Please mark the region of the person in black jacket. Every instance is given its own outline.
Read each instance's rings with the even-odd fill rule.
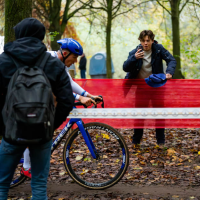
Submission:
[[[86,77],[85,72],[86,74],[86,68],[87,60],[84,53],[83,53],[80,59],[79,66],[81,78],[85,79]]]
[[[42,41],[45,35],[45,28],[43,24],[34,18],[26,18],[16,25],[14,28],[16,39],[16,41],[5,44],[4,51],[0,56],[0,88],[1,100],[0,111],[2,111],[9,82],[12,76],[17,69],[10,56],[27,65],[31,66],[36,63],[41,54],[47,50],[46,47]],[[74,98],[69,78],[65,70],[65,65],[58,59],[50,56],[44,68],[45,73],[50,82],[52,89],[57,101],[57,105],[55,114],[54,129],[59,127],[69,114],[73,107],[74,102]],[[44,144],[38,145],[33,145],[29,146],[32,166],[32,178],[31,182],[32,190],[32,200],[47,199],[46,189],[47,179],[49,173],[51,149],[52,139]],[[27,146],[23,145],[18,146],[10,143],[3,138],[0,147],[0,200],[7,200],[7,196],[11,181],[16,167],[23,153]],[[1,130],[3,125],[1,112],[0,115],[0,120]]]
[[[128,59],[124,62],[123,66],[123,70],[127,73],[125,77],[127,79],[143,79],[148,78],[151,74],[155,74],[164,73],[163,65],[162,60],[165,60],[167,64],[166,75],[167,80],[171,79],[175,71],[176,65],[176,61],[174,57],[160,44],[156,41],[154,39],[155,36],[151,30],[145,30],[140,33],[139,38],[141,44],[139,45],[129,53]],[[149,101],[152,97],[159,94],[159,88],[155,88],[153,94],[147,93],[142,91],[142,87],[138,86],[136,92],[135,97],[136,101],[135,103],[135,107],[144,107],[148,106]],[[157,144],[163,145],[165,142],[164,128],[156,128],[156,132]],[[143,133],[143,129],[134,129],[133,144],[140,144],[142,137]],[[139,102],[138,96],[142,94],[143,96],[143,102]],[[160,107],[163,107],[163,101],[160,101]],[[154,102],[151,103],[154,104]]]

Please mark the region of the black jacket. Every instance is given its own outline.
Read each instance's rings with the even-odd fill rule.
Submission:
[[[0,56],[0,128],[3,129],[3,124],[1,112],[4,105],[8,85],[11,78],[17,69],[13,62],[8,55],[9,54],[14,58],[26,64],[31,66],[36,62],[39,57],[46,49],[45,45],[41,41],[44,37],[45,29],[43,25],[37,20],[32,18],[27,18],[18,24],[15,28],[15,33],[17,40],[13,41],[15,42],[7,43],[4,47],[4,52]],[[55,129],[59,127],[69,114],[73,107],[74,102],[74,98],[69,78],[65,70],[65,65],[57,58],[51,56],[48,60],[45,66],[44,71],[50,82],[53,92],[56,97],[57,103],[54,127]],[[25,25],[26,30],[23,30]],[[34,37],[29,37],[30,34]],[[43,36],[40,34],[43,33]],[[23,31],[25,31],[25,35]]]
[[[81,57],[79,65],[79,69],[82,70],[86,70],[86,66],[87,60],[85,56],[84,56],[82,57]]]
[[[152,45],[152,53],[151,60],[152,72],[153,74],[164,73],[163,69],[163,65],[162,60],[165,60],[167,64],[166,74],[167,73],[168,73],[172,75],[174,74],[176,66],[176,61],[174,57],[160,44],[158,44],[155,40],[154,43]],[[141,44],[129,53],[128,59],[124,62],[123,66],[123,70],[129,73],[127,73],[125,78],[130,79],[135,79],[137,76],[142,66],[143,62],[143,60],[141,59],[137,59],[135,58],[135,54],[137,51],[141,46]]]

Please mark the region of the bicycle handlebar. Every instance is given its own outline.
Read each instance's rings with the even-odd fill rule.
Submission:
[[[94,98],[90,97],[92,99],[96,102],[100,101],[101,103],[102,101],[101,106],[103,109],[104,107],[104,105],[103,96],[101,95],[98,96],[102,98],[102,100],[98,100],[100,99],[96,100]],[[74,106],[84,106],[86,108],[88,107],[84,104],[80,102],[76,102],[75,101]],[[98,105],[93,105],[92,108],[96,108],[97,106]]]

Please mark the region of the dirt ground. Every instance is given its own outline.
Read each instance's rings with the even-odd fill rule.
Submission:
[[[54,183],[48,183],[48,195],[49,199],[53,200],[76,199],[97,199],[103,200],[106,199],[142,199],[140,200],[149,199],[171,199],[169,200],[189,199],[193,200],[200,199],[200,191],[199,187],[187,187],[159,185],[147,186],[140,185],[136,186],[119,182],[118,184],[110,188],[103,190],[89,190],[82,187],[75,183],[67,184],[62,185]],[[12,189],[11,189],[9,193],[10,199],[30,199],[31,195],[31,191],[30,184],[24,184]]]
[[[62,160],[62,150],[64,145],[64,141],[52,156],[50,172],[50,175],[48,179],[48,196],[50,200],[85,199],[156,199],[168,199],[177,200],[182,199],[193,200],[200,199],[200,148],[199,144],[200,138],[199,129],[166,129],[166,142],[165,147],[161,149],[156,145],[155,134],[155,130],[149,129],[145,130],[144,136],[141,146],[134,148],[131,139],[133,131],[128,129],[121,129],[119,130],[125,139],[129,149],[130,158],[128,170],[122,180],[117,184],[110,188],[103,190],[89,190],[82,187],[77,184],[70,178],[68,174],[64,173],[65,169]],[[18,200],[31,199],[31,194],[30,181],[26,181],[26,182],[17,187],[10,190],[8,199]]]

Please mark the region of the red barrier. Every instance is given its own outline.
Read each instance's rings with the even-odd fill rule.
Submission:
[[[172,80],[168,81],[165,85],[159,88],[153,88],[147,85],[144,80],[136,80],[114,79],[75,79],[76,82],[87,91],[92,94],[104,96],[105,108],[146,108],[150,107],[159,108],[171,108],[194,107],[200,107],[200,80],[194,80],[190,79],[184,80]],[[90,122],[97,121],[105,123],[117,128],[160,128],[164,127],[169,128],[200,128],[200,119],[145,119],[89,119],[83,119],[84,123]],[[59,128],[63,128],[64,124],[63,125]]]

